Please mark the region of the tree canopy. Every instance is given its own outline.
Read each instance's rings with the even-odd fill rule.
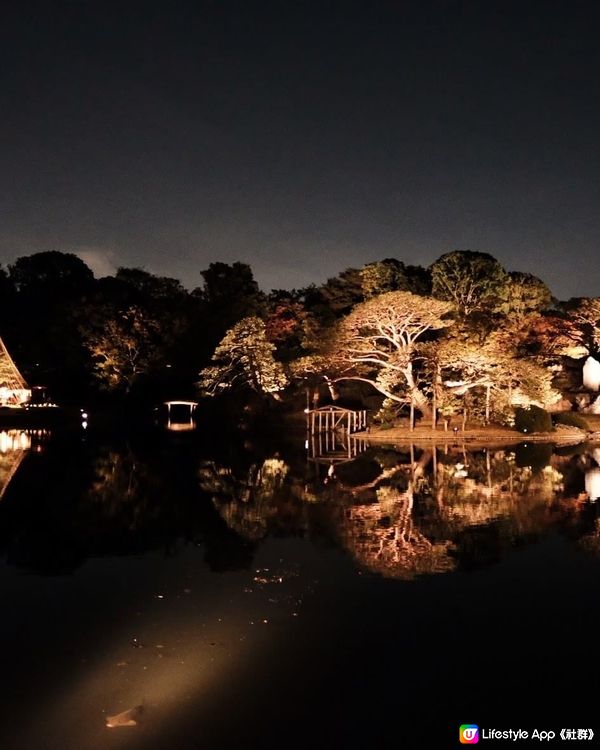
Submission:
[[[296,290],[261,291],[248,263],[218,261],[199,271],[202,284],[190,292],[176,279],[157,275],[145,269],[121,267],[113,275],[97,279],[83,261],[74,254],[51,251],[24,256],[0,271],[0,332],[28,383],[49,386],[54,398],[75,400],[103,390],[117,394],[147,393],[149,398],[194,397],[198,381],[203,395],[216,395],[234,390],[248,394],[297,398],[304,387],[313,390],[313,403],[347,394],[350,400],[393,405],[396,410],[412,404],[426,416],[463,410],[487,418],[507,418],[517,403],[551,405],[557,397],[556,382],[567,383],[574,358],[600,355],[600,297],[556,301],[544,281],[529,273],[505,270],[491,254],[459,249],[441,256],[428,269],[391,257],[343,270],[323,283]]]
[[[246,388],[256,392],[275,396],[286,387],[287,381],[282,365],[274,359],[275,346],[267,340],[265,323],[260,319],[254,316],[240,320],[227,332],[217,347],[212,358],[212,365],[203,369],[200,374],[199,388],[207,395],[216,395],[232,388]]]
[[[443,329],[450,323],[445,318],[451,307],[449,303],[404,292],[387,292],[358,305],[340,324],[337,348],[333,356],[345,365],[347,374],[340,378],[366,381],[390,400],[405,403],[407,390],[417,407],[427,411],[427,401],[419,389],[415,380],[413,367],[416,344],[428,333]]]
[[[499,262],[489,254],[476,251],[454,251],[443,255],[430,266],[432,278],[432,294],[436,298],[452,302],[460,316],[467,316],[488,304],[493,303],[509,281],[508,275]]]

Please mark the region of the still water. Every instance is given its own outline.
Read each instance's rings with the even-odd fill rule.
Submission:
[[[533,728],[594,727],[597,732],[600,616],[600,451],[585,447],[561,449],[529,444],[506,448],[371,446],[363,442],[311,441],[293,433],[279,442],[235,435],[224,438],[158,430],[125,436],[0,431],[0,570],[3,697],[0,748],[24,750],[95,750],[101,748],[377,748],[456,747],[459,724]]]

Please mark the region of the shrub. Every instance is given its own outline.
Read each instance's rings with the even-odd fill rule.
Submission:
[[[559,424],[577,427],[583,430],[589,430],[589,425],[586,419],[578,413],[572,412],[561,412],[553,415],[553,420],[554,424]]]
[[[529,408],[517,407],[515,410],[515,426],[516,430],[527,434],[541,432],[548,432],[552,431],[552,420],[550,414],[545,410],[532,404]]]

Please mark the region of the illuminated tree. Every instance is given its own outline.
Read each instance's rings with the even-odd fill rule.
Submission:
[[[431,282],[430,275],[426,269],[416,266],[407,266],[399,260],[391,258],[365,265],[360,271],[364,297],[366,299],[391,291],[409,291],[417,294],[428,295],[431,291]]]
[[[588,354],[597,358],[600,353],[600,298],[583,298],[574,302],[576,304],[571,303],[570,317],[574,324],[574,337],[576,342],[586,350]]]
[[[542,315],[538,313],[533,313],[520,317],[514,317],[503,320],[497,329],[496,336],[498,340],[499,346],[515,351],[517,356],[523,358],[530,358],[539,363],[549,365],[559,363],[562,356],[577,356],[576,350],[579,333],[573,320],[557,315]]]
[[[94,372],[102,386],[109,390],[122,390],[128,392],[141,375],[148,372],[160,359],[160,324],[140,308],[133,306],[113,317],[107,317],[100,326],[88,328],[84,334],[87,348],[94,362]]]
[[[304,309],[304,305],[291,293],[278,292],[270,295],[270,308],[265,321],[267,339],[276,346],[278,359],[287,362],[293,359],[304,355],[312,350],[318,337],[317,329],[318,325],[313,315]]]
[[[496,310],[506,316],[521,318],[526,315],[547,309],[552,301],[552,295],[548,287],[542,280],[531,274],[518,272],[509,272],[507,283],[498,285],[496,292],[498,299]]]
[[[552,386],[553,372],[533,361],[518,358],[499,336],[491,335],[483,345],[457,338],[448,339],[440,343],[438,354],[445,387],[448,392],[463,399],[463,413],[466,420],[466,405],[479,412],[488,423],[492,413],[499,418],[510,419],[513,406],[535,404],[546,408],[560,400],[560,394]]]
[[[386,259],[381,261],[371,263],[366,265],[360,270],[363,292],[365,299],[368,299],[374,296],[391,291],[411,291],[408,279],[405,272],[405,267],[403,263],[395,259]]]
[[[257,317],[249,317],[241,320],[230,329],[216,348],[212,358],[214,364],[201,371],[198,385],[204,394],[212,396],[222,393],[231,388],[248,388],[259,393],[269,394],[278,399],[278,392],[284,389],[288,382],[282,366],[274,357],[275,346],[267,340],[265,323]]]
[[[398,403],[405,403],[407,394],[417,408],[426,414],[431,414],[427,398],[419,388],[414,368],[415,346],[427,334],[444,328],[449,324],[443,317],[449,312],[451,305],[445,302],[415,295],[409,292],[390,292],[378,296],[358,305],[340,324],[338,346],[331,359],[346,368],[346,374],[337,379],[349,379],[367,382],[389,399]]]
[[[432,293],[435,298],[452,302],[461,317],[465,317],[487,306],[494,306],[499,293],[507,283],[509,278],[500,263],[489,254],[473,251],[454,251],[443,255],[431,265],[432,283]]]

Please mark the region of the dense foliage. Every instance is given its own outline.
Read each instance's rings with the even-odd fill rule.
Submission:
[[[245,395],[280,400],[293,406],[308,403],[313,406],[339,397],[380,412],[384,422],[410,411],[429,419],[468,418],[514,424],[516,408],[519,419],[530,419],[536,408],[553,409],[581,374],[569,364],[584,356],[597,354],[600,340],[600,297],[557,302],[544,282],[531,274],[505,270],[495,258],[482,252],[454,251],[444,254],[428,268],[407,265],[392,257],[347,270],[321,284],[302,289],[261,291],[248,264],[215,262],[199,273],[200,286],[188,291],[177,279],[156,276],[140,268],[119,268],[113,276],[97,279],[80,257],[52,250],[27,256],[0,270],[0,334],[30,384],[47,386],[54,399],[67,403],[86,398],[156,400],[160,398],[210,396],[234,393],[243,403]]]
[[[531,433],[548,432],[552,430],[552,420],[550,414],[543,409],[535,405],[532,405],[527,408],[519,407],[515,410],[515,427],[519,432],[531,434]]]

